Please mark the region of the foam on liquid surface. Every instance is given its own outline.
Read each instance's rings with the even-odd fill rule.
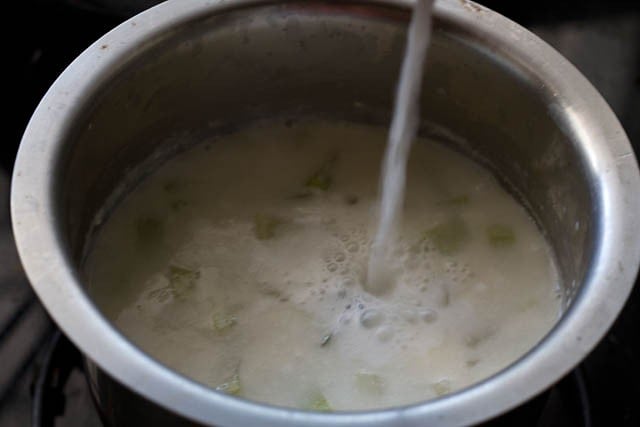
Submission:
[[[489,173],[467,159],[433,142],[419,140],[414,144],[408,169],[405,208],[393,260],[394,287],[380,298],[363,290],[375,220],[377,186],[386,133],[383,128],[320,122],[248,130],[193,149],[173,159],[148,178],[118,206],[97,237],[87,265],[91,294],[103,311],[127,337],[160,362],[201,382],[250,399],[299,408],[345,410],[388,407],[427,400],[476,382],[509,365],[539,341],[555,322],[560,305],[554,294],[558,279],[545,241],[523,208],[512,199]]]

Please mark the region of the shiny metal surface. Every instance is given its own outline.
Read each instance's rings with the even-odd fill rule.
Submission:
[[[115,425],[190,425],[187,418],[205,425],[318,426],[455,426],[481,421],[514,407],[555,382],[588,353],[611,325],[632,287],[640,258],[640,241],[634,234],[640,202],[638,167],[627,138],[613,113],[591,85],[560,55],[522,27],[475,4],[454,0],[437,2],[434,38],[424,83],[423,119],[458,135],[449,142],[488,165],[522,198],[545,232],[556,254],[564,283],[567,308],[551,333],[521,360],[486,381],[440,399],[401,408],[367,412],[320,414],[273,407],[220,394],[172,372],[136,348],[112,327],[84,292],[81,265],[82,249],[95,217],[118,183],[129,177],[130,171],[154,154],[237,128],[249,122],[274,116],[314,114],[367,122],[386,122],[399,66],[410,2],[398,0],[362,2],[275,2],[245,0],[185,2],[172,0],[132,18],[93,44],[55,82],[35,112],[23,138],[14,172],[12,195],[12,219],[20,255],[34,289],[60,327],[94,363],[88,362],[92,388],[105,418]],[[426,123],[423,132],[434,130]]]

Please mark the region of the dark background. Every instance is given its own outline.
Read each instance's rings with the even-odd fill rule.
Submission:
[[[7,208],[9,178],[19,141],[31,114],[47,89],[61,71],[92,42],[128,17],[156,2],[152,0],[24,0],[3,3],[3,25],[12,31],[5,43],[3,67],[10,77],[5,80],[4,136],[0,142],[0,327],[5,325],[21,304],[22,296],[29,293],[12,245]],[[603,95],[619,118],[637,153],[640,146],[640,1],[573,0],[569,1],[535,0],[487,0],[481,2],[533,31],[573,62]],[[640,341],[637,330],[640,325],[640,288],[637,286],[620,317],[608,335],[582,365],[590,398],[593,426],[640,426]],[[31,314],[22,328],[17,327],[7,339],[0,340],[0,361],[28,357],[27,362],[15,364],[20,368],[17,374],[1,373],[13,370],[0,366],[0,427],[28,426],[30,402],[29,389],[38,365],[38,351],[49,328],[46,319],[37,303],[32,303],[24,310]],[[573,425],[558,419],[553,425]],[[18,351],[16,341],[27,349]],[[95,423],[87,418],[82,425]],[[33,342],[31,347],[23,345],[25,341]]]

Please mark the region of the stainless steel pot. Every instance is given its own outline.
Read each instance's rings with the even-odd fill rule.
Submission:
[[[435,29],[422,101],[424,119],[461,137],[449,139],[456,147],[486,161],[530,209],[554,249],[565,286],[566,310],[552,331],[522,359],[487,380],[439,399],[405,407],[369,412],[321,414],[274,407],[220,394],[177,374],[150,358],[113,328],[83,290],[82,250],[95,217],[118,183],[159,148],[200,139],[206,134],[228,132],[252,120],[285,115],[315,114],[383,124],[387,119],[403,46],[409,0],[273,2],[254,0],[185,1],[173,0],[138,15],[104,36],[75,60],[53,85],[35,112],[22,141],[13,177],[12,216],[19,252],[32,285],[59,326],[86,355],[91,386],[105,419],[112,425],[183,425],[258,426],[454,426],[482,421],[518,405],[555,382],[587,355],[613,322],[630,292],[640,260],[640,241],[635,234],[640,203],[638,166],[620,124],[597,92],[575,68],[542,41],[518,25],[482,7],[457,0],[436,2]]]

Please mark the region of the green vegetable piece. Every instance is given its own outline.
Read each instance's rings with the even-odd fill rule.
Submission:
[[[239,375],[236,373],[226,382],[216,387],[216,390],[223,392],[227,394],[238,396],[241,394],[242,390],[241,381],[240,383]]]
[[[134,223],[138,243],[144,247],[154,246],[161,242],[164,232],[164,226],[161,220],[151,217],[146,217],[144,218],[140,218]]]
[[[213,326],[215,330],[219,333],[225,333],[232,327],[237,323],[237,318],[232,315],[220,312],[214,313],[213,318]]]
[[[447,199],[443,200],[440,204],[447,206],[458,207],[464,206],[469,204],[470,200],[470,199],[469,195],[465,194],[461,194],[463,195],[454,196]]]
[[[379,395],[383,393],[385,387],[385,383],[382,377],[376,374],[367,372],[359,372],[355,374],[355,380],[357,388],[362,391],[369,394]]]
[[[446,394],[451,392],[451,384],[449,380],[443,379],[432,384],[431,387],[437,396],[442,396]]]
[[[515,233],[512,228],[506,225],[502,224],[492,224],[486,228],[486,234],[490,245],[495,248],[502,248],[511,246],[515,243],[516,239]]]
[[[337,160],[337,155],[333,154],[335,155],[330,156],[320,168],[320,169],[310,176],[306,181],[305,186],[309,188],[316,188],[323,191],[327,191],[331,187],[333,179],[332,178],[332,174],[335,164]]]
[[[326,191],[330,188],[332,182],[332,178],[328,175],[323,173],[316,173],[310,177],[307,181],[305,185],[308,187],[317,188],[321,190]]]
[[[173,265],[170,265],[165,275],[169,281],[169,285],[150,291],[147,298],[156,300],[161,303],[165,302],[172,298],[175,299],[179,299],[183,298],[195,287],[196,283],[200,276],[200,272]]]
[[[150,291],[147,296],[147,299],[154,300],[158,302],[163,303],[169,300],[173,295],[171,290],[168,286]]]
[[[452,217],[452,218],[440,224],[425,232],[423,237],[431,241],[437,250],[444,255],[452,255],[458,252],[469,241],[471,236],[467,224],[459,217]]]
[[[275,234],[277,227],[282,224],[282,221],[278,218],[274,216],[266,214],[257,214],[254,218],[254,232],[256,236],[259,240],[265,240],[273,238]]]
[[[333,336],[333,333],[327,333],[322,337],[320,345],[323,347],[329,344]]]
[[[172,295],[176,298],[184,297],[185,295],[195,287],[197,281],[200,277],[200,272],[173,265],[170,265],[168,270],[167,277],[169,281],[168,287],[171,291]]]
[[[309,402],[305,407],[305,409],[321,412],[331,412],[332,410],[328,402],[325,397],[322,393],[317,393]]]

